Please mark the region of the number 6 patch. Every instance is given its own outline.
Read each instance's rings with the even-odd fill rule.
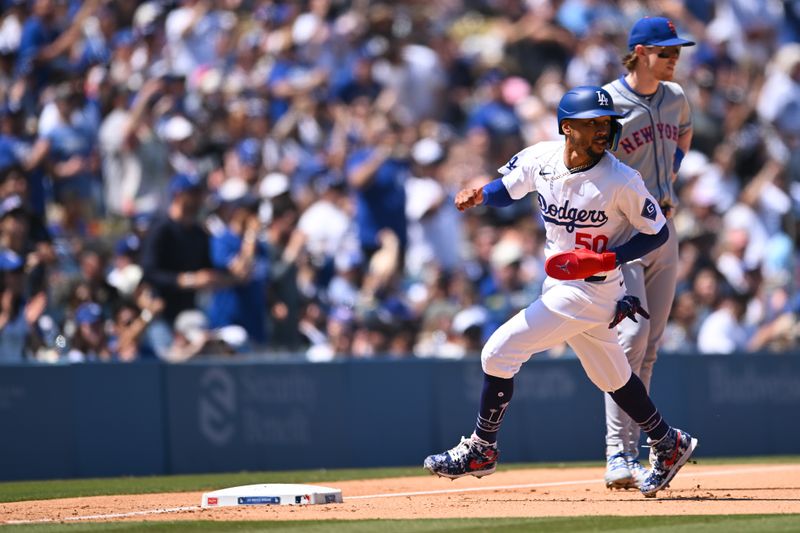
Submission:
[[[650,199],[646,199],[644,205],[641,215],[642,216],[655,222],[657,214],[657,210],[655,205]]]

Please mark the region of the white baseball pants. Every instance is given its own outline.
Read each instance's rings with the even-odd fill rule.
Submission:
[[[544,351],[565,341],[573,348],[589,378],[601,390],[611,392],[620,388],[630,379],[631,369],[618,340],[616,330],[607,328],[615,313],[616,303],[625,293],[621,274],[617,271],[602,282],[569,281],[561,283],[549,277],[545,283],[542,297],[501,325],[489,338],[482,351],[482,368],[487,374],[502,378],[511,378],[518,372],[522,364],[528,361],[533,354]]]

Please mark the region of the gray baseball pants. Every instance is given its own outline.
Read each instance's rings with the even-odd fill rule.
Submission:
[[[657,351],[667,323],[675,293],[678,264],[678,240],[672,220],[668,220],[669,236],[667,243],[640,259],[621,266],[627,290],[627,294],[637,296],[650,315],[649,321],[638,316],[638,322],[626,319],[618,327],[618,337],[633,372],[637,374],[649,392],[654,364],[657,358]],[[606,456],[609,457],[621,451],[629,453],[635,458],[639,452],[640,428],[620,408],[606,392],[605,398],[606,428]]]

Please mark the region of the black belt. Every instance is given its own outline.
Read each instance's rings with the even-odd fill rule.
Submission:
[[[583,279],[585,280],[583,281],[592,282],[601,282],[606,280],[607,276],[591,276]]]

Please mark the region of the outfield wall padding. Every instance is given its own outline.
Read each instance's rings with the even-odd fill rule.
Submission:
[[[425,455],[448,448],[473,429],[482,377],[478,360],[450,361],[413,359],[335,362],[326,364],[241,362],[197,362],[181,365],[141,364],[0,365],[0,479],[6,480],[264,470],[420,465]],[[697,457],[800,454],[800,427],[793,423],[800,409],[800,354],[743,356],[665,356],[658,361],[653,382],[653,397],[669,422],[693,432],[701,440]],[[511,462],[601,460],[604,456],[603,396],[585,376],[576,359],[531,361],[516,378],[514,397],[501,432],[501,460]]]

